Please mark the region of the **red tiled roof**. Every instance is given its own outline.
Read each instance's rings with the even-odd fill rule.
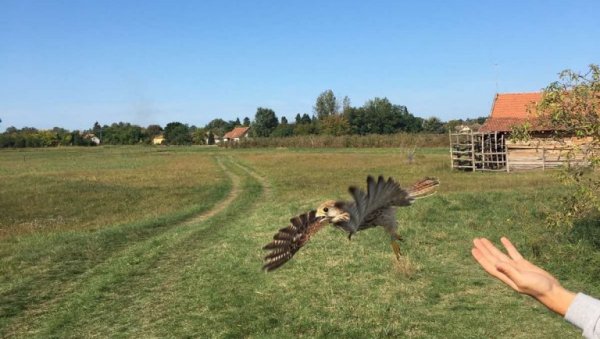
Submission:
[[[484,132],[491,132],[495,131],[504,132],[511,131],[514,126],[524,123],[527,119],[513,118],[497,118],[489,117],[480,128],[479,131]]]
[[[542,92],[537,92],[533,93],[513,93],[497,94],[495,98],[490,117],[489,117],[479,130],[484,132],[491,131],[510,131],[514,125],[523,123],[533,117],[535,106],[542,98]]]
[[[542,96],[542,92],[538,92],[534,93],[515,93],[497,94],[492,108],[491,117],[496,118],[526,118],[530,115],[528,109],[533,109],[533,106],[541,100]]]
[[[250,127],[236,127],[231,131],[226,133],[223,137],[224,138],[231,139],[240,138],[242,137],[248,132],[249,128]]]

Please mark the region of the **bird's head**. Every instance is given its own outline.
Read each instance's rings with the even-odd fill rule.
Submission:
[[[318,218],[322,218],[322,220],[326,220],[330,222],[339,219],[339,217],[347,213],[339,207],[337,202],[333,200],[329,200],[324,202],[317,208],[316,217]]]

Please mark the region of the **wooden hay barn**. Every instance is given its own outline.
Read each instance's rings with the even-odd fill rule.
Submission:
[[[460,133],[450,133],[450,151],[452,168],[473,171],[506,171],[555,168],[563,165],[576,163],[581,164],[584,160],[581,152],[572,152],[579,147],[585,147],[586,140],[570,137],[559,139],[555,138],[555,131],[539,126],[535,122],[535,106],[542,98],[542,93],[508,93],[506,94],[496,94],[490,115],[478,132],[464,131]],[[521,125],[530,122],[531,139],[524,141],[512,141],[509,137],[514,126]]]

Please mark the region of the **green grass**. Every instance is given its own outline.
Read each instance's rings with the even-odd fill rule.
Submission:
[[[449,172],[446,149],[420,149],[413,163],[408,163],[405,151],[394,149],[227,150],[196,147],[166,148],[116,148],[0,151],[0,231],[0,336],[33,337],[104,337],[111,336],[162,337],[371,337],[375,336],[480,338],[485,337],[579,337],[581,333],[529,298],[517,294],[486,275],[470,258],[471,238],[482,235],[497,240],[502,234],[510,237],[526,256],[557,274],[566,287],[599,296],[600,260],[595,221],[588,221],[560,239],[549,241],[544,220],[558,206],[562,189],[551,172],[493,173]],[[363,185],[367,174],[392,176],[407,184],[425,175],[435,175],[443,181],[438,194],[397,212],[403,237],[403,262],[396,263],[386,234],[380,228],[358,233],[350,243],[338,230],[325,228],[283,268],[270,274],[261,273],[262,247],[291,216],[313,208],[324,199],[347,198],[347,185]],[[219,207],[224,200],[231,203],[202,219],[193,218]]]

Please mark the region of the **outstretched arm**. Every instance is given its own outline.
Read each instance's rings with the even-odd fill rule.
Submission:
[[[496,248],[488,239],[482,238],[477,238],[473,240],[474,247],[472,250],[472,254],[479,264],[491,275],[497,278],[518,292],[529,295],[535,298],[551,310],[563,316],[576,295],[572,292],[567,290],[561,286],[557,279],[544,270],[526,260],[522,256],[508,239],[504,237],[500,239],[507,251],[508,256]]]
[[[593,298],[582,293],[575,294],[561,286],[557,279],[544,270],[526,260],[506,237],[502,237],[501,241],[507,251],[508,256],[496,248],[487,238],[474,238],[472,254],[479,264],[491,275],[497,278],[518,292],[530,295],[535,298],[551,310],[563,316],[570,322],[583,330],[583,335],[588,338],[600,338],[600,300]]]

